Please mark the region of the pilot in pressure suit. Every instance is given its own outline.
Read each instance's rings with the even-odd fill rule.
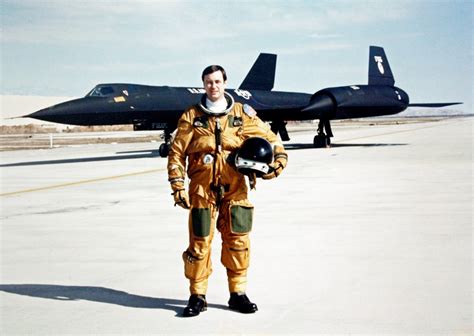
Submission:
[[[208,278],[212,272],[211,257],[211,244],[216,226],[222,237],[222,249],[221,262],[227,268],[228,287],[231,294],[229,304],[231,309],[244,313],[253,313],[258,310],[256,304],[252,303],[245,294],[250,251],[249,233],[252,227],[253,207],[247,198],[248,190],[244,175],[238,172],[234,164],[235,155],[245,139],[252,137],[262,137],[272,144],[274,159],[270,165],[270,171],[263,176],[264,179],[270,179],[278,176],[287,165],[287,155],[282,144],[267,124],[261,121],[250,106],[234,102],[232,96],[225,92],[227,77],[224,69],[216,64],[203,69],[202,78],[206,93],[199,104],[192,106],[185,111],[178,122],[177,132],[169,153],[168,164],[168,173],[175,204],[190,210],[189,221],[189,246],[183,254],[185,275],[190,281],[190,296],[188,304],[183,313],[184,316],[196,316],[207,307],[206,297]],[[189,198],[185,186],[186,171],[189,178]]]

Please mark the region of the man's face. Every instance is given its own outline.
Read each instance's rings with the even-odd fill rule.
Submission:
[[[224,81],[222,71],[216,71],[212,73],[205,76],[203,82],[204,86],[208,99],[214,102],[220,99],[224,95],[224,91],[226,87],[226,81]]]

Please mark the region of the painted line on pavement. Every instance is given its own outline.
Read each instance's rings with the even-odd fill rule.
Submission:
[[[1,192],[0,196],[10,196],[33,192],[42,191],[59,188],[97,182],[116,179],[134,176],[147,174],[164,171],[167,169],[155,169],[136,172],[118,175],[99,178],[83,180],[72,182],[59,184],[36,188],[26,189],[12,192],[2,193]]]
[[[342,142],[344,142],[362,139],[374,137],[389,135],[409,132],[416,131],[424,129],[432,128],[440,126],[445,125],[444,123],[442,124],[435,124],[427,126],[419,127],[411,129],[409,129],[394,131],[366,136],[358,137],[347,139],[338,140],[335,144]]]

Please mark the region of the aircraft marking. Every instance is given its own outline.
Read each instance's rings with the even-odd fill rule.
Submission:
[[[383,75],[384,73],[384,68],[382,62],[383,64],[383,58],[380,56],[374,56],[374,59],[377,64],[379,72]]]
[[[233,91],[239,96],[247,100],[249,100],[252,95],[249,91],[245,90],[237,89]]]
[[[201,88],[187,88],[188,91],[193,94],[202,94],[206,93],[205,89]]]

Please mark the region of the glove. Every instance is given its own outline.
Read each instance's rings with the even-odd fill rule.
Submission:
[[[286,153],[283,148],[277,147],[275,147],[274,152],[274,161],[268,165],[270,169],[268,173],[262,176],[262,179],[267,180],[272,179],[278,177],[286,166],[287,164],[287,159],[288,157]]]
[[[184,184],[184,183],[180,181],[178,182],[171,183],[171,187],[173,191],[172,195],[173,195],[175,206],[178,205],[185,209],[190,209],[190,204],[188,195],[185,189]]]
[[[185,209],[190,209],[190,204],[188,196],[186,191],[184,190],[186,189],[180,189],[182,190],[177,190],[172,194],[174,198],[175,204],[174,203],[175,206],[178,205]]]

